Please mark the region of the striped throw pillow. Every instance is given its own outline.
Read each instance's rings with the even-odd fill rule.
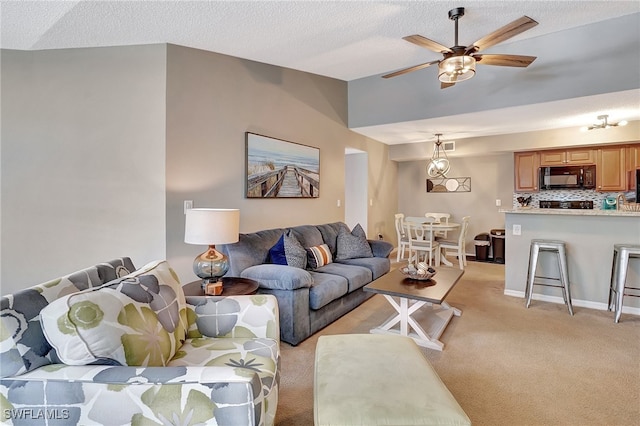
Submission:
[[[312,247],[306,249],[307,253],[307,262],[309,269],[313,270],[333,262],[332,261],[332,256],[329,248],[327,244],[324,244]]]

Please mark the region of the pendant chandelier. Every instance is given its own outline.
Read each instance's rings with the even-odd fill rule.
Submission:
[[[444,149],[441,149],[441,143],[440,138],[443,134],[436,134],[437,140],[435,144],[433,155],[430,161],[427,165],[427,175],[433,178],[438,177],[446,177],[446,173],[450,170],[450,164]]]

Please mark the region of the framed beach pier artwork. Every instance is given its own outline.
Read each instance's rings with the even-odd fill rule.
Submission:
[[[320,149],[253,133],[246,132],[246,198],[318,198],[320,185]]]

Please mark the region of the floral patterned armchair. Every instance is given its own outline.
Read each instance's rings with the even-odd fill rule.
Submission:
[[[129,257],[93,266],[73,274],[0,298],[0,423],[18,425],[181,425],[200,424],[223,425],[273,425],[277,408],[280,361],[278,307],[275,297],[268,295],[220,297],[185,297],[177,277],[166,261],[154,262],[136,271]]]

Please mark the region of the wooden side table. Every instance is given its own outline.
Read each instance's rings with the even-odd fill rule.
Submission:
[[[248,295],[255,294],[259,287],[259,283],[252,279],[236,277],[222,277],[223,287],[223,292],[218,297],[241,295]],[[202,288],[202,280],[198,280],[186,284],[182,287],[184,292],[185,296],[206,296]]]

